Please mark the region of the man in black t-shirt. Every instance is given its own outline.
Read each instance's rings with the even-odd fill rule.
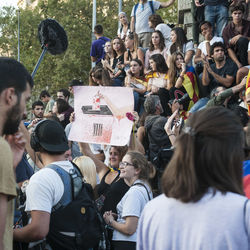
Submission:
[[[225,48],[224,44],[220,42],[216,42],[211,46],[211,50],[210,52],[211,56],[214,60],[215,64],[214,62],[211,66],[207,61],[204,62],[204,66],[202,79],[202,83],[204,86],[208,86],[208,92],[210,93],[212,89],[216,88],[218,86],[223,86],[227,88],[229,88],[235,85],[235,79],[237,71],[237,66],[231,59],[226,57],[225,54]]]

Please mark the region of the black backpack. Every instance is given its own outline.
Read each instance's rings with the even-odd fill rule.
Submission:
[[[104,222],[95,205],[93,197],[93,190],[91,185],[87,184],[82,181],[82,176],[80,171],[76,165],[73,162],[74,169],[69,173],[63,169],[56,165],[52,165],[46,166],[57,172],[61,178],[64,184],[64,193],[60,201],[53,207],[50,219],[50,228],[46,240],[53,250],[83,250],[91,248],[100,250],[103,249],[107,249],[111,248],[107,239],[107,234]]]

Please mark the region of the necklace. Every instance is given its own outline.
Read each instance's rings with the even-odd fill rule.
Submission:
[[[111,172],[115,172],[115,171],[119,173],[120,175],[120,168],[117,168],[109,166],[107,167],[109,168]]]

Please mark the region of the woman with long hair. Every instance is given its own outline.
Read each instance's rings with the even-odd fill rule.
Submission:
[[[73,162],[77,165],[80,170],[82,175],[83,175],[83,180],[87,183],[91,185],[94,190],[97,184],[96,175],[96,167],[94,161],[89,157],[85,156],[81,156],[73,159]]]
[[[111,77],[114,81],[115,86],[121,86],[123,85],[126,74],[124,70],[125,65],[124,64],[124,54],[126,50],[124,43],[119,37],[117,37],[112,40],[111,44],[114,58],[113,57],[113,62],[111,66],[112,66],[113,72],[111,75]]]
[[[162,188],[164,193],[149,203],[144,210],[139,222],[137,242],[137,250],[154,249],[161,250],[165,249],[206,250],[225,250],[236,249],[247,250],[250,246],[249,240],[250,236],[250,204],[244,194],[242,182],[242,165],[244,158],[244,135],[243,128],[237,116],[229,110],[223,107],[211,107],[195,113],[191,115],[176,142],[174,154],[162,177]]]
[[[125,249],[130,250],[136,250],[137,228],[137,224],[143,209],[147,202],[153,198],[152,192],[149,183],[149,179],[152,178],[155,173],[154,167],[149,163],[144,155],[138,152],[134,151],[130,151],[125,155],[120,163],[120,168],[121,172],[120,176],[130,188],[120,201],[117,206],[117,215],[113,214],[112,211],[106,211],[103,216],[106,223],[114,229],[112,243],[114,250],[121,250]]]
[[[150,46],[146,53],[145,58],[145,72],[147,73],[150,69],[149,59],[152,55],[156,54],[160,54],[163,55],[164,59],[167,60],[167,50],[165,46],[165,40],[161,32],[157,30],[153,32],[152,35],[150,43]]]
[[[57,99],[54,103],[54,105],[52,111],[57,117],[60,121],[61,125],[65,128],[68,123],[70,123],[69,119],[72,112],[74,111],[72,107],[63,99]]]
[[[110,65],[112,64],[113,57],[113,53],[111,45],[111,41],[107,41],[104,46],[104,50],[105,54],[104,59],[103,58],[102,63],[103,65],[103,60],[104,61]]]
[[[175,99],[177,100],[181,98],[187,93],[189,97],[188,99],[183,106],[184,111],[189,111],[192,106],[198,101],[199,97],[199,93],[197,81],[196,76],[195,76],[193,67],[188,67],[184,61],[184,55],[180,52],[174,52],[171,57],[168,74],[169,79],[168,88],[169,90],[170,88],[170,95],[171,99]]]
[[[111,78],[110,77],[108,70],[102,67],[98,66],[98,68],[97,66],[92,74],[93,82],[91,86],[112,86],[113,83]]]
[[[168,102],[170,99],[168,87],[168,67],[164,58],[161,54],[154,54],[149,58],[150,67],[152,71],[147,74],[146,77],[148,81],[148,87],[147,91],[151,94],[159,94],[164,113],[162,114],[165,116],[171,115],[171,110],[168,105]],[[164,92],[164,99],[162,99],[161,93]]]
[[[124,61],[125,65],[129,65],[131,61],[131,60],[135,59],[139,59],[142,63],[144,67],[144,53],[141,48],[138,48],[138,35],[135,33],[129,33],[126,37],[125,42],[125,46],[127,50],[126,51],[124,55]]]
[[[127,75],[125,79],[125,86],[133,88],[134,100],[134,110],[140,113],[140,98],[143,98],[144,95],[147,90],[147,81],[144,75],[143,65],[141,61],[138,59],[132,59],[130,63],[130,68],[127,72]]]
[[[148,23],[150,28],[153,28],[155,30],[160,30],[163,35],[165,42],[165,46],[168,50],[172,43],[170,37],[171,31],[171,27],[170,29],[169,25],[165,24],[160,15],[156,14],[151,14],[153,15],[149,16]]]
[[[118,27],[117,36],[123,40],[124,42],[125,40],[125,39],[128,35],[130,31],[130,24],[128,20],[127,16],[125,12],[120,12],[118,15],[119,21],[120,23],[120,27]]]
[[[168,60],[167,62],[169,67],[170,55],[171,55],[175,52],[180,52],[184,54],[184,60],[187,65],[191,66],[192,64],[192,58],[194,54],[194,48],[193,43],[192,41],[188,41],[184,30],[180,27],[176,27],[172,29],[171,34],[171,38],[172,44],[168,52]]]

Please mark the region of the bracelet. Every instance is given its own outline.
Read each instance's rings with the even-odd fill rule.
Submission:
[[[181,78],[184,82],[184,77],[180,75],[179,78]]]
[[[203,41],[206,42],[210,43],[210,41],[208,40]]]
[[[172,133],[167,136],[171,136],[174,135],[175,137],[175,134],[173,133]]]

